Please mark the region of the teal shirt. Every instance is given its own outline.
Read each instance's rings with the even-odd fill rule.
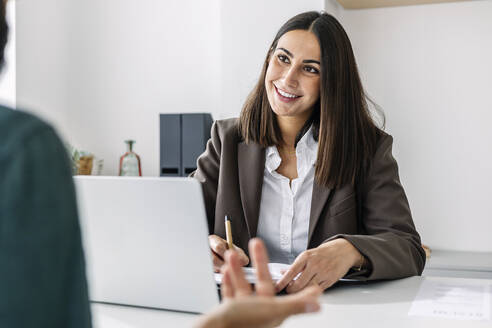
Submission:
[[[27,327],[46,328],[92,327],[85,271],[85,265],[74,189],[68,157],[63,144],[53,129],[45,123],[31,115],[0,106],[0,327],[19,328]]]

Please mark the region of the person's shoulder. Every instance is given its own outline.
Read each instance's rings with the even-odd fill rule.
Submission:
[[[388,133],[384,129],[384,127],[380,127],[374,126],[374,129],[367,134],[367,141],[370,146],[369,156],[374,157],[382,148],[386,148],[392,145],[393,141],[393,137]]]
[[[217,129],[221,131],[228,131],[236,129],[236,131],[239,125],[239,119],[236,117],[233,118],[230,118],[226,119],[216,120],[215,123],[217,125]]]
[[[240,138],[239,129],[239,120],[236,116],[236,118],[232,118],[217,120],[214,123],[216,132],[220,138],[221,140],[228,139],[232,139],[236,140]]]
[[[56,134],[50,125],[37,117],[27,112],[19,110],[14,110],[0,105],[0,140],[2,141],[0,144],[0,159],[5,156],[14,151],[30,140],[39,136],[39,135],[48,133],[49,135],[56,136]]]
[[[378,128],[377,133],[377,145],[380,146],[386,144],[391,144],[393,141],[393,136],[383,130]]]
[[[372,158],[373,162],[385,162],[389,160],[393,161],[394,159],[392,154],[393,146],[393,136],[386,132],[381,129],[378,129],[376,142]]]

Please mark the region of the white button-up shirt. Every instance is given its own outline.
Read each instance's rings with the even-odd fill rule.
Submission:
[[[265,167],[260,206],[259,220],[257,234],[265,243],[268,251],[270,262],[286,263],[291,264],[299,254],[307,249],[309,222],[315,169],[314,165],[317,155],[318,143],[314,140],[311,127],[299,141],[296,147],[297,167],[298,177],[291,182],[288,178],[276,172],[282,161],[276,146],[271,146],[266,149]]]

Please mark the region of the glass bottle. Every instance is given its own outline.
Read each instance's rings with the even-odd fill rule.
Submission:
[[[140,158],[137,154],[133,152],[133,144],[136,142],[133,140],[124,140],[127,145],[127,152],[123,155],[120,158],[119,172],[119,176],[142,176],[141,171],[141,163]]]

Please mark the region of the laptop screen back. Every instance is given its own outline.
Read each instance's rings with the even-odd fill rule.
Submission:
[[[74,178],[76,187],[82,233],[86,258],[90,297],[91,301],[121,304],[202,313],[209,310],[220,302],[214,280],[212,261],[208,243],[208,230],[201,186],[197,180],[189,178],[82,177],[78,176]]]

